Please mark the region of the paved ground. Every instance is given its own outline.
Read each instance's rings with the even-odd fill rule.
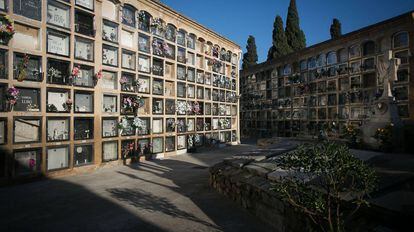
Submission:
[[[181,231],[269,231],[270,229],[239,206],[217,193],[208,186],[208,171],[207,167],[235,153],[252,149],[250,144],[232,147],[189,155],[178,156],[170,159],[147,162],[133,166],[124,166],[102,169],[94,173],[63,178],[53,179],[0,189],[0,231]]]

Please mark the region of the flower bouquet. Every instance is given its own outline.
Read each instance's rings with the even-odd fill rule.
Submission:
[[[13,36],[15,32],[15,30],[13,24],[13,20],[7,15],[3,16],[2,14],[0,17],[0,43],[5,45],[9,45],[8,44],[10,40]]]
[[[30,57],[29,55],[25,54],[24,53],[23,59],[21,59],[17,65],[17,79],[20,83],[21,82],[26,79],[27,75],[27,69]]]
[[[67,99],[65,103],[63,103],[63,106],[65,110],[69,112],[70,111],[71,111],[73,103],[74,102],[70,99]]]
[[[17,100],[19,97],[20,91],[16,88],[14,86],[9,88],[8,87],[6,94],[6,99],[8,106],[9,111],[12,111],[14,106],[17,102]]]
[[[94,76],[93,79],[95,87],[96,86],[98,81],[101,79],[102,79],[103,75],[103,72],[101,68]]]

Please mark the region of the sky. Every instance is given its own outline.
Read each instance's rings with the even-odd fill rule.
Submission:
[[[273,25],[276,15],[280,15],[285,23],[290,0],[177,0],[161,0],[164,4],[233,41],[240,45],[244,53],[248,36],[252,35],[256,38],[256,42],[259,58],[259,62],[265,61],[267,57],[267,52],[271,45]],[[344,34],[358,29],[387,19],[414,10],[414,0],[296,0],[300,19],[300,25],[306,36],[308,46],[330,39],[330,34],[329,29],[333,18],[338,18],[342,24],[342,33]]]

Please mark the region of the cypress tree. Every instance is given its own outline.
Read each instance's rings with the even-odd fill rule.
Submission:
[[[251,35],[250,35],[247,41],[247,45],[246,47],[247,51],[243,56],[243,61],[242,68],[245,69],[256,64],[257,64],[258,59],[256,43],[255,42],[255,37]]]
[[[339,38],[342,34],[341,25],[340,21],[336,18],[334,18],[332,23],[330,29],[331,38],[334,39]]]
[[[300,29],[299,22],[299,17],[296,5],[296,1],[295,0],[291,0],[290,3],[288,10],[287,20],[286,25],[286,29],[285,34],[286,32],[287,41],[289,45],[292,49],[293,51],[297,51],[302,49],[306,47],[306,40],[304,32]]]
[[[273,43],[272,41],[273,46],[269,49],[268,56],[268,60],[282,56],[288,54],[292,52],[292,50],[288,44],[287,41],[283,26],[283,22],[282,18],[278,15],[277,15],[274,22],[273,34],[272,35]]]

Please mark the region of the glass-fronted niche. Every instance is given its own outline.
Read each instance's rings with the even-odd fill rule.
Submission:
[[[15,150],[13,154],[13,157],[15,161],[14,166],[14,172],[16,176],[21,176],[32,175],[40,172],[41,170],[42,153],[41,148],[37,148],[33,149]]]

